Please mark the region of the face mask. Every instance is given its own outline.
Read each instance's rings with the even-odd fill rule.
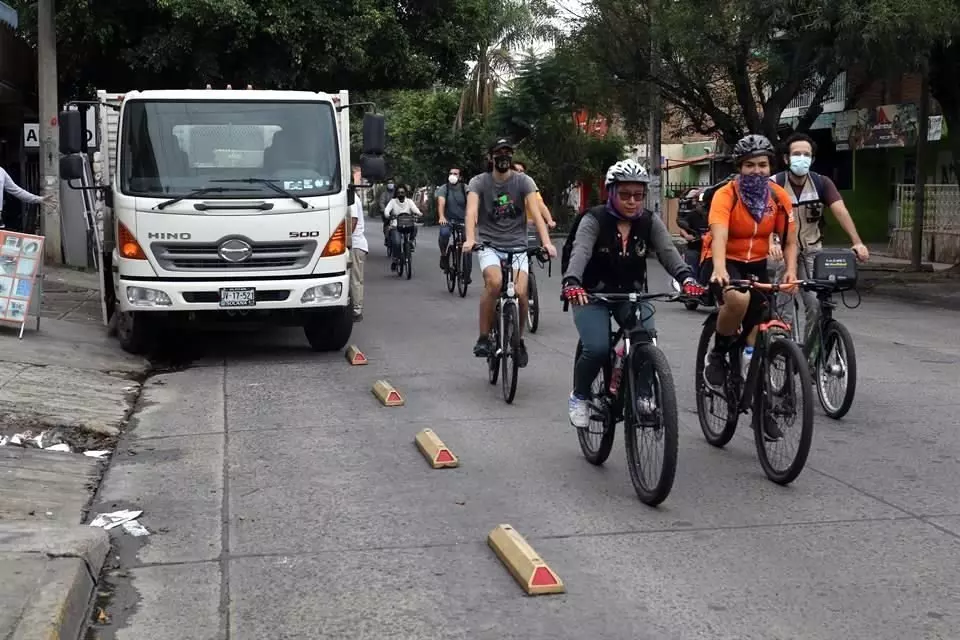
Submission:
[[[448,177],[448,182],[452,185],[457,184],[459,180],[459,176],[458,175],[450,174]]]
[[[395,185],[392,183],[388,183],[387,186],[387,190],[389,191],[393,191]]]
[[[512,163],[512,156],[499,156],[494,158],[494,164],[498,172],[504,173],[511,169]]]
[[[404,194],[401,194],[397,196],[397,199],[401,202],[403,202],[404,201],[406,197]]]
[[[790,168],[791,172],[798,176],[804,176],[809,173],[812,162],[812,158],[808,156],[790,156]]]

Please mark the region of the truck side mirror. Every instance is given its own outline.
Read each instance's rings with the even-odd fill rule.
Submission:
[[[77,153],[72,154],[63,156],[60,159],[59,165],[60,179],[69,181],[81,179],[84,173],[83,156]]]
[[[59,118],[60,125],[59,130],[59,149],[61,154],[70,155],[82,152],[85,133],[83,125],[81,113],[77,110],[60,111]]]
[[[386,176],[386,166],[385,159],[381,156],[374,156],[362,155],[360,159],[361,175],[368,183],[373,183],[382,181]]]
[[[363,155],[379,156],[383,155],[385,151],[385,116],[366,113],[363,120]]]

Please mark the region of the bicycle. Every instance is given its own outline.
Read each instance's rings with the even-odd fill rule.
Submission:
[[[530,265],[528,283],[528,309],[526,323],[528,330],[532,333],[536,333],[539,327],[540,313],[538,290],[535,273],[532,267],[535,258],[542,269],[546,267],[548,271],[548,277],[552,277],[552,260],[549,255],[539,246],[529,246],[527,250],[528,260]]]
[[[412,279],[412,261],[413,243],[412,232],[415,227],[415,221],[412,215],[408,214],[402,214],[397,217],[397,229],[401,237],[401,241],[400,254],[396,272],[398,277],[402,278],[405,272],[408,280]]]
[[[489,383],[494,386],[502,372],[501,384],[503,396],[506,403],[511,404],[515,398],[519,365],[517,358],[521,338],[519,320],[520,315],[519,298],[516,292],[513,266],[514,256],[528,251],[528,246],[498,247],[488,242],[483,242],[473,247],[472,252],[480,251],[487,247],[507,256],[500,260],[501,274],[501,284],[500,295],[495,306],[495,318],[490,336],[493,348],[487,358]]]
[[[844,288],[834,280],[819,278],[816,273],[814,279],[801,281],[798,287],[816,294],[820,312],[813,330],[807,330],[808,342],[800,335],[799,322],[801,303],[798,296],[793,296],[794,314],[791,333],[793,341],[799,345],[811,371],[815,373],[814,379],[820,403],[828,417],[838,420],[847,414],[852,405],[856,389],[857,373],[856,356],[852,336],[846,327],[833,317],[833,311],[837,306],[832,294],[839,292],[846,307],[855,308],[860,305],[848,305],[843,297]],[[828,386],[833,379],[843,386],[839,403],[828,397]],[[835,353],[835,358],[827,357]]]
[[[760,464],[768,478],[777,484],[786,485],[796,479],[804,467],[812,441],[813,429],[812,383],[807,363],[799,346],[790,339],[791,327],[776,316],[771,298],[781,290],[795,285],[762,284],[753,280],[732,280],[729,287],[741,291],[756,292],[766,298],[752,357],[745,378],[740,364],[747,334],[741,332],[725,355],[724,364],[727,374],[722,395],[708,387],[704,379],[705,359],[715,333],[719,310],[712,311],[704,322],[696,355],[695,380],[697,411],[702,431],[708,443],[719,448],[724,447],[732,438],[737,428],[740,414],[751,412],[755,443]],[[799,413],[801,417],[800,439],[793,460],[782,469],[774,468],[766,444],[781,444],[786,438],[767,443],[766,422],[782,415],[788,415],[795,419]],[[778,388],[773,379],[773,364],[783,357],[784,383]],[[790,394],[786,393],[786,382],[794,377],[799,377],[802,406],[797,412],[796,384]],[[714,409],[723,411],[723,415],[713,414],[723,424],[716,429],[708,422]]]
[[[643,328],[642,303],[649,300],[686,301],[686,296],[676,294],[631,292],[622,294],[586,294],[589,300],[606,304],[612,317],[617,314],[614,306],[629,301],[630,310],[617,330],[611,330],[609,357],[592,385],[589,405],[591,425],[577,429],[579,443],[584,456],[592,465],[602,465],[609,456],[614,442],[616,423],[623,421],[626,454],[631,480],[640,500],[650,506],[657,506],[670,494],[675,476],[678,452],[678,413],[674,380],[666,357],[657,345],[656,331]],[[655,479],[646,477],[648,469],[640,441],[649,433],[655,442],[662,443],[664,453],[662,466]],[[650,380],[652,389],[649,396],[642,395],[637,387],[641,379]],[[578,340],[574,363],[582,354],[582,343]],[[626,384],[621,384],[623,371],[627,371]],[[590,439],[598,435],[596,445]]]
[[[445,273],[448,291],[452,294],[456,287],[461,298],[465,297],[468,285],[467,277],[470,273],[468,256],[462,254],[462,250],[465,228],[465,224],[460,222],[447,222],[451,230],[451,235],[447,250],[448,264]]]

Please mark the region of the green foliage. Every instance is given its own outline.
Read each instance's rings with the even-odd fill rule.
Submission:
[[[438,80],[459,85],[467,72],[466,61],[477,57],[478,28],[488,11],[486,0],[203,0],[155,0],[147,3],[124,0],[57,0],[58,59],[63,94],[80,97],[94,87],[112,90],[216,86],[253,84],[257,88],[339,89],[357,90],[428,87]],[[31,0],[12,0],[26,29],[35,29],[36,4]]]

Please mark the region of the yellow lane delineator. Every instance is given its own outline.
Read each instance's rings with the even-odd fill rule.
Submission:
[[[429,461],[434,469],[441,468],[451,468],[459,466],[459,460],[446,446],[431,429],[423,429],[415,436],[415,442],[418,448],[421,452]]]
[[[488,543],[528,595],[538,595],[565,592],[565,586],[559,577],[538,555],[519,533],[508,524],[500,524],[488,536]]]
[[[377,380],[372,389],[373,393],[384,406],[403,406],[404,400],[397,390],[386,380]]]
[[[345,353],[346,358],[351,365],[364,365],[368,364],[367,356],[355,345],[350,345]]]

